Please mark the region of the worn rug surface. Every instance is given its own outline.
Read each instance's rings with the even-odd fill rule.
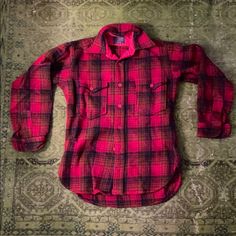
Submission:
[[[178,128],[179,144],[179,149],[184,161],[184,168],[183,185],[177,194],[167,202],[158,205],[136,208],[117,209],[101,207],[86,203],[61,185],[57,177],[57,169],[62,157],[65,131],[65,119],[66,103],[62,91],[58,88],[56,92],[53,113],[53,125],[50,138],[43,149],[35,153],[22,153],[14,151],[9,141],[12,134],[9,117],[10,86],[15,77],[27,69],[34,60],[45,51],[59,44],[64,42],[95,35],[102,26],[109,23],[130,21],[140,25],[152,37],[158,37],[162,39],[187,43],[198,43],[202,45],[209,56],[224,72],[227,77],[236,85],[236,1],[199,0],[195,1],[186,0],[156,1],[93,0],[89,1],[77,0],[43,0],[39,1],[35,0],[10,1],[2,0],[1,5],[1,93],[1,179],[0,187],[1,213],[0,217],[1,235],[43,235],[116,236],[203,235],[236,235],[236,101],[231,115],[233,129],[231,137],[219,140],[196,137],[197,114],[196,109],[196,98],[197,86],[189,83],[181,84],[176,109],[176,123]]]

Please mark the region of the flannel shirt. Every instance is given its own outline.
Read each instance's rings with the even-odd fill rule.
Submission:
[[[58,169],[59,179],[63,186],[75,194],[86,203],[107,207],[139,207],[163,203],[174,196],[178,191],[182,183],[181,155],[178,151],[174,112],[178,86],[181,82],[189,82],[197,85],[197,123],[196,136],[204,138],[215,138],[219,139],[229,137],[231,133],[231,127],[229,115],[232,109],[233,97],[233,85],[206,54],[202,46],[196,43],[188,44],[152,38],[139,26],[130,22],[123,23],[113,23],[103,26],[95,36],[62,43],[50,49],[39,56],[26,71],[16,77],[11,86],[10,115],[13,131],[11,142],[15,150],[34,152],[40,150],[45,144],[50,131],[53,103],[53,91],[57,86],[62,89],[66,102],[66,126],[64,150]]]

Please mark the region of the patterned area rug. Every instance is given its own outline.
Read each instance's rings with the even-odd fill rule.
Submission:
[[[57,169],[62,155],[65,131],[65,112],[66,106],[65,99],[60,89],[56,90],[53,114],[53,126],[50,139],[44,149],[36,153],[21,153],[14,151],[9,141],[11,134],[8,112],[10,93],[10,85],[17,75],[28,68],[33,61],[41,54],[50,48],[64,42],[95,35],[102,26],[109,23],[130,21],[139,24],[150,36],[172,41],[188,43],[194,42],[202,45],[211,59],[225,72],[226,76],[236,84],[236,1],[201,0],[197,1],[165,1],[161,0],[153,1],[94,0],[90,1],[76,0],[44,0],[40,1],[34,0],[10,1],[2,0],[1,29],[1,53],[3,60],[1,71],[1,174],[1,235],[48,235],[115,236],[194,235],[236,235],[236,114],[235,103],[231,118],[233,126],[233,131],[231,137],[223,140],[216,140],[196,137],[197,114],[196,109],[196,98],[197,86],[187,83],[181,84],[176,109],[176,122],[178,129],[179,147],[184,163],[183,185],[177,195],[167,202],[159,205],[137,208],[118,209],[98,207],[84,202],[62,186],[57,177]]]

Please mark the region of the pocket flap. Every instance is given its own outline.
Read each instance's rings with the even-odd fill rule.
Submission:
[[[79,86],[82,87],[83,87],[89,90],[90,92],[95,93],[105,88],[109,87],[109,83],[108,82],[104,82],[100,85],[84,84],[80,83]]]
[[[149,83],[149,87],[152,89],[155,89],[159,87],[168,83],[168,81],[160,81],[162,82],[153,83]]]

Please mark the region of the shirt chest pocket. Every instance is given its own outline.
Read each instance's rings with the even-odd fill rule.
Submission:
[[[106,114],[107,112],[108,95],[108,91],[109,83],[102,80],[100,84],[100,82],[96,82],[96,84],[79,83],[78,85],[77,98],[77,104],[76,108],[77,112],[78,113],[83,117],[85,117],[89,119],[94,119]]]
[[[167,101],[168,103],[167,89],[168,91],[168,82],[166,79],[165,81],[161,81],[155,82],[154,81],[147,83],[139,84],[137,87],[137,92],[136,90],[137,96],[137,113],[140,115],[148,116],[155,115],[162,111],[166,110],[168,106]]]

